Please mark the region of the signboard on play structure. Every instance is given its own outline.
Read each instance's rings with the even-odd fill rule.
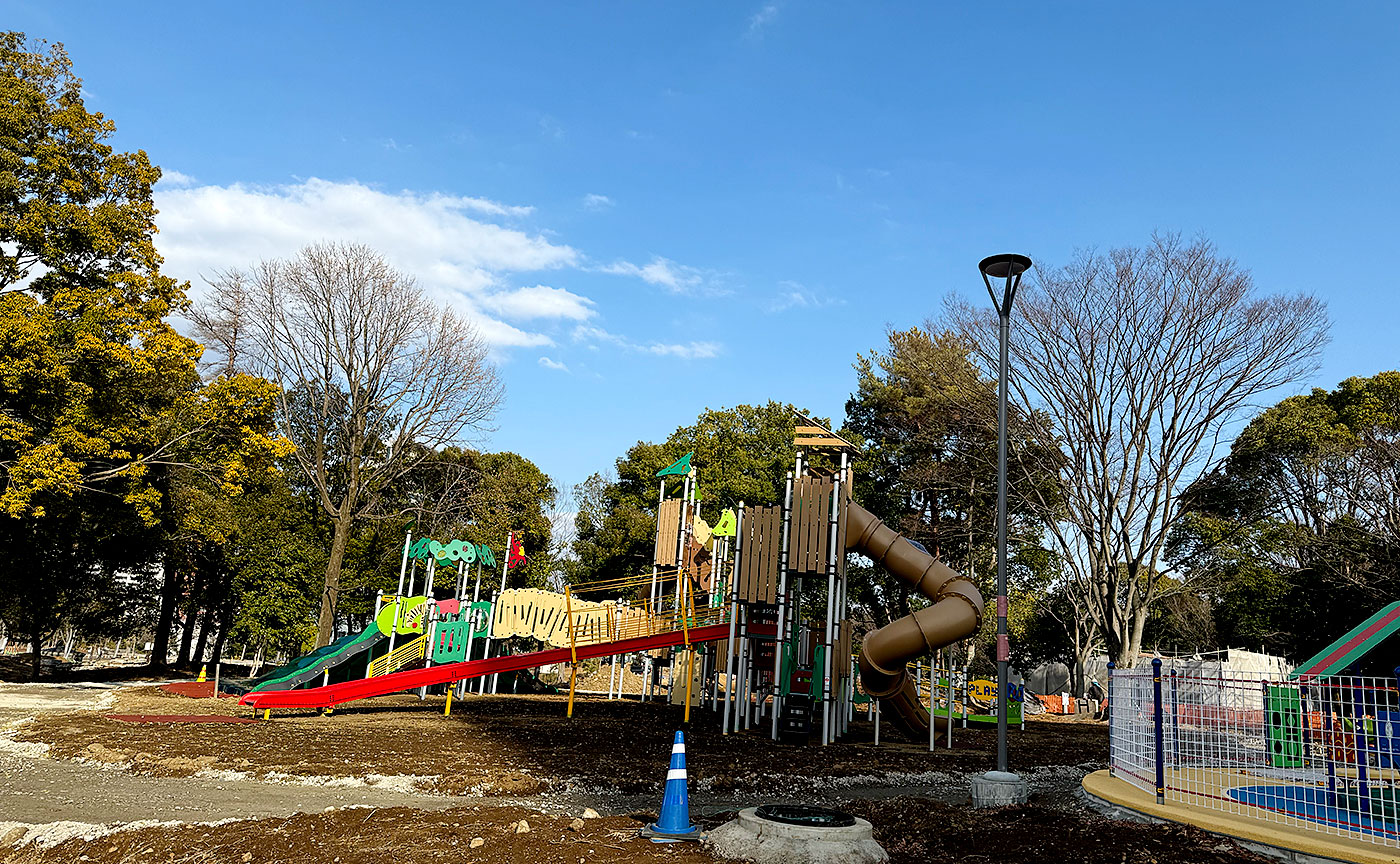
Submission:
[[[968,682],[967,689],[968,697],[975,702],[984,703],[994,703],[997,699],[998,686],[995,681],[984,679],[979,679]],[[1013,684],[1009,684],[1009,697],[1011,701],[1017,702],[1022,701],[1024,692],[1023,685]]]

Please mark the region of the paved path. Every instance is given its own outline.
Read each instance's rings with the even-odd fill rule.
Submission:
[[[0,731],[0,821],[36,824],[64,821],[104,824],[148,820],[212,821],[228,818],[283,816],[352,805],[401,806],[436,809],[462,805],[464,800],[370,787],[322,787],[296,784],[207,778],[160,778],[136,775],[119,770],[47,758],[33,745],[17,744],[10,736]],[[10,728],[37,714],[100,708],[104,698],[123,685],[97,684],[0,684],[0,730]]]

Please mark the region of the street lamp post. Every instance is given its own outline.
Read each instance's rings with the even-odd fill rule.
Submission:
[[[999,362],[997,414],[998,430],[997,532],[997,653],[998,683],[997,732],[997,771],[1007,772],[1007,727],[1009,643],[1007,625],[1008,606],[1007,587],[1007,419],[1010,313],[1023,273],[1031,268],[1032,262],[1028,257],[1016,254],[1002,254],[986,257],[978,265],[999,319]],[[1003,280],[1000,300],[993,285],[994,280]]]

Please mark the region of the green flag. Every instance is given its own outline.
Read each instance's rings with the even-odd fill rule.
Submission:
[[[658,472],[655,476],[659,478],[666,476],[685,476],[689,474],[691,469],[690,463],[695,451],[690,451],[669,466]]]

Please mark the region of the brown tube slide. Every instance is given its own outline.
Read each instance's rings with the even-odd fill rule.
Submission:
[[[928,736],[930,716],[920,701],[916,682],[908,675],[905,664],[978,632],[985,600],[970,580],[918,549],[868,511],[847,498],[847,515],[847,547],[866,555],[932,601],[931,605],[864,636],[859,661],[862,685],[866,693],[881,700],[882,709],[892,709],[894,722],[906,731],[917,736]],[[946,717],[935,720],[940,731],[946,734]]]

